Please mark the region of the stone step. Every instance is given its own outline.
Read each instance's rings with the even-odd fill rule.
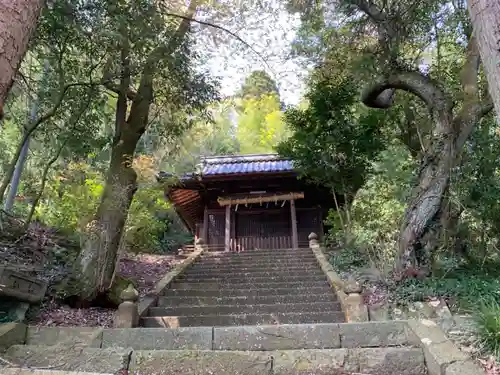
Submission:
[[[210,255],[217,256],[225,256],[230,255],[235,256],[239,256],[255,254],[261,255],[264,254],[302,254],[313,253],[311,249],[307,248],[293,249],[289,248],[287,249],[262,249],[244,250],[239,252],[233,251],[227,252],[223,251],[215,252],[205,252],[204,255],[206,256]]]
[[[310,302],[308,303],[270,304],[228,305],[195,306],[163,307],[153,307],[149,309],[148,316],[190,316],[213,315],[231,315],[254,314],[291,313],[320,312],[326,312],[341,311],[340,302]]]
[[[240,257],[203,257],[199,259],[199,262],[208,263],[247,263],[251,264],[262,263],[273,263],[277,264],[286,263],[317,262],[317,261],[314,255],[306,255],[308,256],[292,257],[275,257],[271,256],[265,257],[258,256]]]
[[[272,287],[268,286],[264,288],[257,288],[253,287],[246,289],[227,289],[221,290],[220,288],[176,289],[173,284],[171,288],[164,291],[163,295],[167,297],[173,296],[182,297],[216,297],[220,298],[227,297],[242,297],[265,296],[284,296],[297,294],[300,295],[310,293],[310,295],[332,293],[333,291],[329,285],[325,285],[322,283],[318,286],[306,287],[302,286],[298,287]]]
[[[186,272],[196,273],[215,272],[231,273],[250,272],[298,272],[302,271],[306,272],[320,270],[318,264],[304,265],[305,264],[298,265],[294,265],[289,267],[285,265],[284,266],[276,265],[267,265],[259,267],[244,265],[239,265],[235,266],[220,264],[222,265],[214,265],[199,263],[197,263],[187,269]]]
[[[319,268],[319,265],[316,260],[312,261],[308,260],[302,261],[276,262],[271,261],[249,262],[222,262],[202,261],[198,263],[193,264],[189,269],[221,269],[219,268],[228,269],[232,269],[236,270],[245,269],[250,269],[254,270],[259,269],[290,269],[303,268],[301,269]]]
[[[53,369],[71,371],[89,372],[103,374],[119,374],[128,369],[130,355],[132,354],[132,350],[123,348],[109,348],[105,349],[88,347],[75,345],[61,344],[54,342],[52,346],[15,345],[10,347],[2,357],[11,362],[22,364],[24,367]]]
[[[278,263],[305,261],[316,261],[314,254],[306,254],[308,255],[288,256],[271,256],[273,255],[265,256],[252,255],[242,256],[208,257],[201,257],[200,261],[204,262],[209,261],[218,263],[225,262],[243,262],[247,263],[260,262],[280,262]]]
[[[427,373],[424,357],[423,350],[419,348],[371,348],[367,349],[316,349],[273,351],[266,352],[260,351],[192,351],[184,350],[170,351],[166,350],[150,351],[138,351],[133,353],[130,367],[136,374],[167,375],[206,375],[210,374],[223,375],[255,375],[262,374],[285,375],[346,375],[356,370],[358,374],[395,375],[422,375]]]
[[[324,281],[318,281],[314,280],[310,281],[285,282],[287,281],[279,282],[270,282],[254,283],[250,282],[244,283],[245,282],[237,283],[222,283],[196,282],[184,283],[180,281],[179,282],[175,281],[171,286],[172,289],[197,290],[217,289],[225,293],[230,290],[247,289],[262,289],[287,288],[285,289],[294,288],[310,288],[321,287],[325,288],[330,287],[325,277]]]
[[[236,288],[238,284],[253,283],[264,284],[268,282],[278,283],[285,282],[291,282],[295,283],[300,282],[307,282],[326,281],[327,279],[324,274],[320,273],[321,274],[309,275],[308,274],[302,275],[294,275],[290,274],[280,275],[270,275],[255,277],[252,275],[248,276],[242,275],[238,276],[220,275],[218,277],[204,278],[194,277],[190,275],[180,275],[176,280],[176,282],[191,283],[204,283],[208,284],[212,283],[223,284],[233,284]]]
[[[259,249],[245,250],[238,252],[234,251],[228,252],[223,251],[215,252],[206,252],[205,254],[221,255],[230,254],[234,255],[257,254],[267,254],[272,253],[270,254],[289,253],[312,253],[312,250],[309,248],[301,248],[299,249],[287,248],[285,249]]]
[[[292,324],[329,323],[339,323],[345,321],[345,316],[343,312],[339,311],[332,311],[330,312],[316,312],[294,313],[256,314],[222,315],[179,316],[145,317],[141,318],[141,326],[146,327],[157,328],[162,327],[166,328],[183,327],[224,326],[261,325]]]
[[[179,296],[160,297],[158,300],[158,307],[194,306],[227,305],[267,304],[296,303],[321,302],[337,302],[338,300],[333,291],[321,294],[302,294],[276,295],[264,296],[260,295],[246,296],[222,297],[209,297],[203,296],[199,297]]]
[[[206,271],[202,272],[195,270],[188,270],[182,275],[184,278],[195,279],[203,279],[221,277],[227,278],[242,277],[252,278],[259,277],[276,277],[299,276],[321,276],[325,277],[324,273],[318,268],[314,269],[289,271],[288,270],[270,271],[240,271],[222,272],[218,270]]]

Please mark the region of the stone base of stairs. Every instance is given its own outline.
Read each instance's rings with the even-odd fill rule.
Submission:
[[[431,321],[389,321],[385,322],[311,324],[231,327],[201,327],[170,329],[140,328],[131,329],[71,328],[45,328],[27,327],[21,324],[0,325],[0,345],[7,343],[11,346],[0,356],[6,363],[19,366],[23,369],[15,369],[8,365],[0,369],[0,374],[11,375],[43,374],[48,375],[105,375],[178,375],[344,375],[355,373],[374,375],[484,375],[483,371],[471,360],[448,340],[436,324]]]

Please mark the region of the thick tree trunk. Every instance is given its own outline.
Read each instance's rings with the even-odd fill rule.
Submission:
[[[108,291],[113,281],[119,247],[130,205],[137,187],[136,181],[137,177],[132,165],[132,160],[136,146],[141,136],[129,130],[121,133],[120,141],[113,148],[103,196],[94,220],[87,225],[87,236],[84,241],[81,252],[76,264],[75,274],[77,285],[70,286],[69,295],[78,295],[80,301],[91,301]]]
[[[34,30],[43,5],[43,0],[0,0],[0,120],[2,116],[4,103],[7,97],[20,64],[26,52],[29,40]]]
[[[422,240],[427,231],[430,230],[441,209],[442,203],[449,185],[450,172],[458,152],[453,131],[451,114],[443,113],[435,126],[436,129],[440,129],[439,135],[430,146],[425,155],[419,172],[418,183],[413,192],[413,197],[408,205],[400,232],[399,251],[400,258],[397,264],[400,268],[405,267],[429,266],[429,255],[423,253],[426,245]]]
[[[494,103],[498,121],[500,124],[500,1],[496,0],[472,0],[467,2],[469,11],[473,25],[474,32],[478,46],[489,87],[489,91]]]

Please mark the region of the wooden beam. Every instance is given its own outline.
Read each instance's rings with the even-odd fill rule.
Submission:
[[[220,206],[229,206],[238,204],[242,204],[262,203],[280,201],[285,201],[299,199],[304,199],[304,192],[296,192],[298,193],[278,194],[270,195],[266,194],[260,195],[248,195],[244,197],[218,197],[217,200]]]
[[[295,200],[292,199],[290,202],[291,215],[292,233],[292,246],[294,249],[298,249],[299,245],[298,244],[298,238],[297,221],[295,204]]]
[[[209,215],[207,206],[205,205],[204,211],[203,224],[202,234],[201,235],[205,244],[209,245],[208,230],[208,225]]]
[[[227,204],[225,211],[225,251],[230,251],[231,230],[231,206]]]

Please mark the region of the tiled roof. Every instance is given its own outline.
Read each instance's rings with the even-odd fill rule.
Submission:
[[[276,172],[286,172],[293,171],[293,166],[291,160],[282,159],[276,154],[261,154],[259,155],[246,155],[228,156],[208,157],[203,159],[200,168],[202,175],[207,176],[235,174],[257,173]]]

